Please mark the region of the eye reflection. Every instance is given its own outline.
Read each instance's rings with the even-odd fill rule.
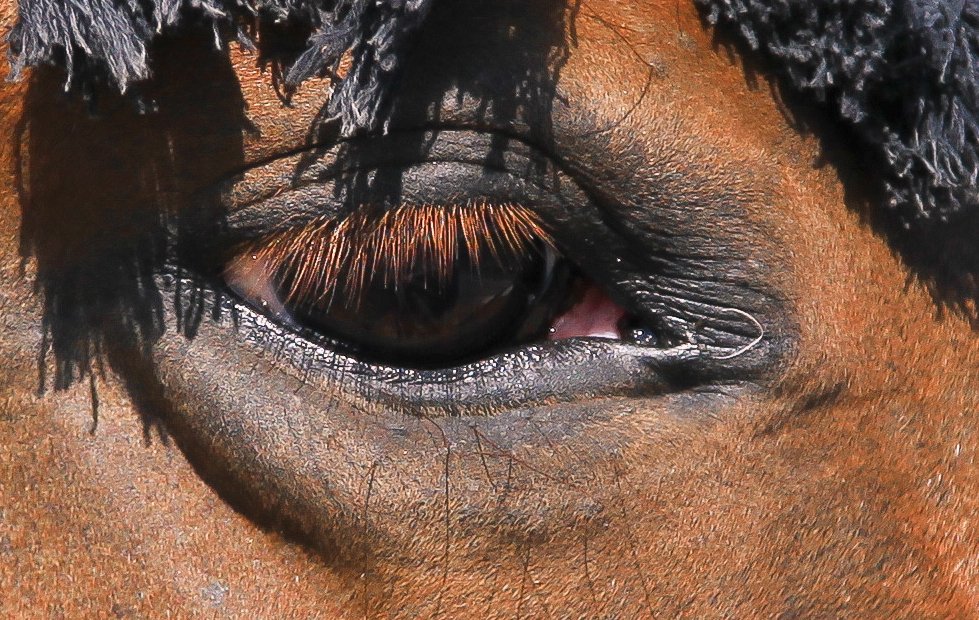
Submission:
[[[365,205],[343,219],[319,219],[265,236],[240,248],[223,272],[229,287],[245,300],[293,329],[306,330],[330,338],[361,358],[387,364],[418,367],[438,367],[475,359],[506,347],[546,339],[561,314],[580,305],[575,296],[583,290],[583,280],[561,255],[535,215],[521,205],[469,203],[446,206],[406,205],[386,210]],[[599,336],[614,337],[607,328]]]

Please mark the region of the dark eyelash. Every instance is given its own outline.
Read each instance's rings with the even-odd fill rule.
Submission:
[[[453,277],[459,257],[465,256],[476,270],[480,260],[492,259],[501,265],[517,264],[528,252],[540,250],[540,244],[553,248],[555,244],[535,213],[520,205],[469,201],[464,203],[437,206],[409,204],[386,210],[367,204],[342,219],[319,218],[239,246],[225,270],[237,273],[255,273],[255,280],[281,280],[283,284],[282,298],[290,304],[303,305],[328,303],[338,296],[351,306],[356,305],[364,289],[375,278],[381,278],[385,286],[397,288],[414,276],[418,265],[422,266],[431,286],[442,286]]]

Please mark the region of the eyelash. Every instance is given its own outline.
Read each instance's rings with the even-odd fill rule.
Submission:
[[[500,265],[517,264],[527,253],[545,248],[555,249],[555,243],[535,214],[522,205],[468,201],[444,206],[406,204],[388,210],[372,205],[364,205],[342,219],[324,217],[250,241],[237,248],[225,271],[227,276],[250,273],[253,281],[281,280],[284,290],[279,293],[283,301],[293,305],[328,304],[338,297],[355,307],[366,286],[379,276],[385,286],[399,288],[413,277],[419,264],[427,277],[435,279],[425,284],[442,288],[453,277],[460,256],[467,256],[478,271],[480,261],[490,257]]]

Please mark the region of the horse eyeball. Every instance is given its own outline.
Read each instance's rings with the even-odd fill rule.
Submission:
[[[230,289],[267,315],[292,328],[325,336],[364,359],[403,366],[438,367],[475,359],[500,349],[533,341],[580,336],[618,338],[616,323],[626,314],[593,285],[586,285],[567,260],[562,258],[534,214],[520,206],[470,203],[445,207],[405,206],[386,211],[365,207],[340,220],[318,220],[266,236],[245,246],[225,267],[224,276]]]

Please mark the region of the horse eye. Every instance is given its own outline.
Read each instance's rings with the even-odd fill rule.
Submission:
[[[326,338],[365,361],[416,368],[437,368],[475,360],[503,349],[545,339],[576,336],[615,337],[626,313],[605,300],[604,324],[573,318],[584,310],[594,315],[604,302],[561,254],[530,212],[517,206],[466,205],[447,207],[407,206],[381,213],[374,209],[362,209],[342,220],[319,220],[262,238],[239,249],[223,272],[228,286],[250,304],[295,330]]]

